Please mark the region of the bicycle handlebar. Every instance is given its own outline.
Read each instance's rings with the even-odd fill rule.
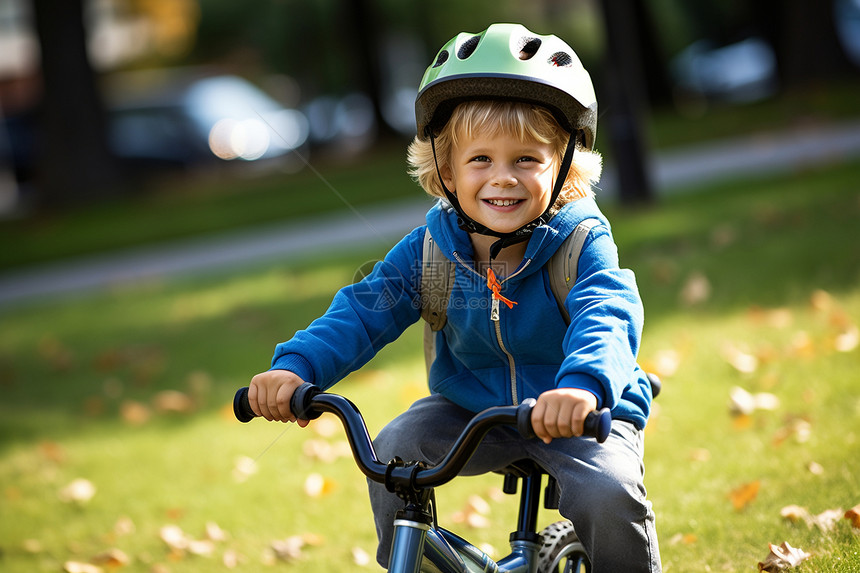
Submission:
[[[536,401],[530,398],[525,400],[518,406],[502,406],[492,407],[475,415],[461,433],[444,459],[436,467],[408,466],[392,466],[378,460],[363,418],[357,407],[345,397],[335,394],[326,393],[309,383],[304,383],[295,390],[290,402],[290,410],[300,419],[312,420],[327,412],[335,414],[343,423],[350,446],[359,469],[370,479],[379,483],[401,483],[416,488],[428,488],[441,486],[456,477],[471,457],[486,434],[494,427],[502,425],[513,425],[525,439],[535,438],[531,423],[531,412]],[[611,417],[608,407],[598,411],[589,413],[585,421],[585,435],[596,438],[602,444],[610,433]],[[256,416],[248,402],[248,387],[238,389],[234,398],[234,414],[239,421],[248,422]]]

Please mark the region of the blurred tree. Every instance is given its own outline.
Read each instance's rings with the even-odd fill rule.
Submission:
[[[601,108],[605,114],[604,126],[608,123],[610,145],[618,172],[619,195],[622,202],[628,204],[646,203],[653,200],[653,192],[644,145],[643,125],[641,119],[645,101],[646,82],[643,61],[647,56],[643,54],[641,36],[643,23],[650,20],[642,17],[646,10],[642,0],[601,0],[606,37],[606,63],[602,71]]]
[[[39,110],[40,133],[37,151],[36,180],[40,203],[46,207],[58,207],[105,196],[117,192],[119,185],[119,171],[116,160],[110,153],[107,141],[106,118],[87,53],[83,0],[33,0],[33,14],[41,51],[42,95]]]
[[[773,48],[776,55],[778,73],[781,84],[788,88],[803,86],[832,79],[852,73],[856,75],[857,69],[849,60],[839,42],[835,26],[833,2],[812,2],[808,0],[758,0],[749,4],[752,21]]]

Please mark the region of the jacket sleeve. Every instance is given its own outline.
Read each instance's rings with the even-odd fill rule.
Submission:
[[[297,332],[291,339],[276,346],[271,368],[289,370],[325,390],[366,363],[384,346],[399,337],[405,329],[419,319],[420,313],[418,286],[420,282],[420,274],[424,228],[420,227],[409,234],[394,247],[383,260],[376,263],[371,273],[362,280],[339,290],[325,314],[311,323],[306,329]]]
[[[614,408],[624,392],[636,382],[638,367],[636,363],[643,325],[644,312],[633,272],[619,267],[617,248],[607,227],[602,225],[594,228],[584,246],[579,261],[577,281],[566,298],[566,305],[571,318],[563,343],[565,355],[556,380],[557,387],[588,389],[598,397],[598,407]]]

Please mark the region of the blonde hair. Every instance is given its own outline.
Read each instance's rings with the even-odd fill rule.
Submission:
[[[449,120],[435,139],[436,160],[429,140],[422,140],[416,137],[409,146],[407,158],[409,166],[409,173],[429,195],[446,199],[437,171],[436,159],[440,170],[444,169],[450,160],[453,147],[461,137],[472,138],[478,132],[490,137],[502,133],[514,135],[521,141],[536,141],[553,146],[559,166],[570,136],[558,123],[549,111],[544,108],[525,103],[504,101],[470,101],[457,105]],[[577,143],[572,163],[560,195],[553,206],[553,210],[557,210],[567,203],[593,195],[592,187],[599,180],[602,169],[602,157],[598,152],[586,149]]]

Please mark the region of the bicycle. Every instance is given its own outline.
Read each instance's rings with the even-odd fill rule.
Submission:
[[[536,400],[527,399],[517,406],[493,407],[476,414],[463,430],[443,460],[433,468],[421,460],[405,461],[395,458],[384,464],[378,460],[363,418],[357,407],[345,397],[321,391],[308,382],[296,389],[289,407],[298,418],[312,420],[327,412],[335,414],[342,422],[355,460],[360,470],[370,479],[384,485],[404,500],[404,507],[394,519],[394,534],[389,563],[389,573],[569,573],[592,570],[589,559],[569,520],[558,521],[537,532],[537,519],[540,503],[542,479],[545,474],[548,479],[544,494],[544,507],[557,510],[559,492],[554,479],[531,460],[518,461],[498,472],[504,475],[503,492],[516,495],[518,480],[522,481],[516,530],[510,534],[511,554],[497,561],[461,537],[439,526],[436,514],[434,489],[454,479],[469,460],[486,434],[495,426],[512,425],[526,438],[534,438],[530,415]],[[611,413],[605,409],[590,413],[585,423],[585,435],[604,442],[610,433]],[[233,403],[235,418],[247,423],[256,416],[249,406],[246,387],[237,391]],[[660,382],[652,377],[655,396]]]

